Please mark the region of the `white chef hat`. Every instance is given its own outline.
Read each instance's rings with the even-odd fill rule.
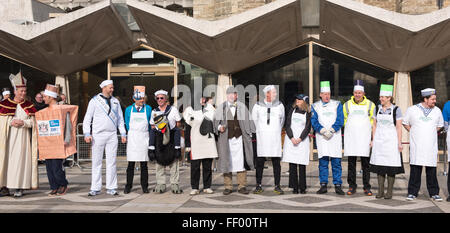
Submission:
[[[421,89],[421,94],[423,97],[428,96],[435,95],[436,93],[435,89],[431,88],[427,88],[422,90]]]
[[[43,94],[49,96],[53,98],[57,98],[58,94],[57,93],[57,87],[55,85],[47,84],[45,90]]]
[[[168,92],[164,90],[159,90],[154,93],[155,96],[160,95],[166,95],[167,97],[168,93]]]
[[[380,94],[378,95],[383,96],[392,96],[393,92],[393,85],[385,84],[381,84],[380,89]]]
[[[355,80],[354,91],[363,91],[364,93],[364,84],[362,80]]]
[[[113,81],[111,80],[104,80],[100,85],[101,89],[102,88],[108,85],[113,84]]]
[[[266,93],[271,90],[276,88],[275,87],[274,85],[269,85],[267,86],[263,89],[264,94],[265,93]]]
[[[321,81],[320,84],[320,93],[332,92],[331,91],[330,86],[330,82],[328,81]]]

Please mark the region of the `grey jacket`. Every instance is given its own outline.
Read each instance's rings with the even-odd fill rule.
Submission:
[[[219,172],[225,173],[232,172],[229,170],[231,162],[230,151],[228,140],[228,130],[227,119],[232,119],[232,114],[227,114],[229,109],[227,102],[227,100],[217,107],[214,120],[214,131],[218,136],[217,148],[219,157],[218,162],[217,168]],[[252,137],[252,133],[256,133],[255,127],[248,110],[244,104],[240,102],[236,102],[237,106],[236,112],[242,133],[242,137],[244,146],[244,152],[246,168],[248,170],[254,170],[253,154]],[[226,128],[225,132],[220,133],[218,129],[219,125],[224,125]]]

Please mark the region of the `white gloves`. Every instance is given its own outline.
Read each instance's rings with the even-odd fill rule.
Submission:
[[[329,130],[325,130],[325,131],[323,135],[327,140],[331,139],[331,138],[335,132],[336,131],[332,128]],[[321,133],[323,129],[324,130],[323,128],[321,131]]]
[[[186,147],[185,150],[185,152],[190,152],[191,150],[191,148],[190,147]]]
[[[328,131],[324,128],[323,127],[320,131],[320,134],[325,136],[325,133]]]

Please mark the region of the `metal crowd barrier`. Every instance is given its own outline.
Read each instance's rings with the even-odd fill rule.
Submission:
[[[83,123],[78,123],[80,124],[77,124],[76,136],[77,142],[77,154],[75,154],[73,160],[74,162],[72,166],[76,165],[81,168],[90,168],[86,166],[81,166],[81,162],[92,162],[91,147],[92,143],[86,143],[84,139],[83,129],[82,131]],[[126,157],[126,144],[122,143],[121,141],[121,137],[118,133],[117,138],[118,136],[118,142],[117,157]],[[104,155],[103,159],[104,157],[105,159],[105,153]]]

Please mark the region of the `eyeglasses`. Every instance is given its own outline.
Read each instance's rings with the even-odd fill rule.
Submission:
[[[156,97],[157,100],[164,100],[166,98],[162,97]]]

